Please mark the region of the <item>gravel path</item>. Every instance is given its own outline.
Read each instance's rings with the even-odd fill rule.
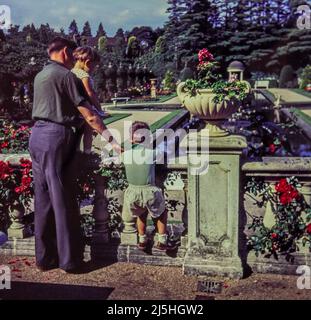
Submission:
[[[58,269],[43,273],[36,271],[34,258],[0,256],[0,265],[9,265],[12,272],[12,290],[0,290],[0,299],[73,299],[84,299],[141,300],[192,300],[199,299],[218,300],[281,299],[311,299],[311,290],[297,290],[296,283],[297,277],[293,276],[267,275],[256,274],[246,279],[238,281],[218,279],[224,281],[224,288],[221,294],[214,295],[197,292],[197,277],[183,276],[181,268],[167,267],[159,267],[133,264],[119,263],[99,268],[82,275],[67,275]]]

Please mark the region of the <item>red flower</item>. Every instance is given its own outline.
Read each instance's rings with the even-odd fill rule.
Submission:
[[[24,168],[31,168],[32,166],[32,162],[29,160],[25,159],[21,159],[20,161],[20,165]]]
[[[279,184],[276,185],[275,188],[276,191],[281,193],[290,191],[292,187],[289,183],[288,185],[287,179],[281,179],[279,183]]]
[[[276,144],[271,144],[269,147],[269,151],[272,155],[273,154],[275,153],[277,149],[275,145]]]
[[[300,195],[298,191],[291,185],[288,183],[287,179],[281,179],[279,183],[275,187],[275,189],[279,194],[280,192],[279,199],[282,205],[287,205],[291,203],[294,200],[300,197]]]
[[[24,191],[24,187],[17,187],[14,189],[15,193],[20,194],[22,194]]]
[[[83,190],[85,192],[90,192],[90,188],[91,190],[90,185],[86,184],[85,184],[84,183]]]
[[[27,188],[31,185],[32,179],[29,177],[22,177],[22,187],[26,187]]]
[[[6,141],[2,143],[0,147],[0,149],[7,149],[9,146],[9,142]]]
[[[292,189],[291,190],[281,194],[280,197],[280,201],[282,205],[287,205],[291,203],[291,202],[299,197],[299,192],[296,190],[291,186]]]
[[[10,176],[13,171],[13,170],[10,166],[9,162],[5,163],[7,162],[0,161],[0,180],[2,180],[6,179]]]
[[[28,176],[30,174],[31,170],[32,169],[26,168],[23,170],[22,169],[22,173],[24,176]]]
[[[306,230],[308,234],[311,234],[311,223],[307,226]]]
[[[279,236],[275,233],[272,233],[271,236],[272,239],[277,239],[278,237]]]

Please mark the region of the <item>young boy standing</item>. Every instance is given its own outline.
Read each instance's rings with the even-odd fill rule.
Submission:
[[[168,245],[167,226],[167,210],[165,206],[165,200],[161,189],[155,185],[155,168],[156,154],[152,147],[147,147],[148,143],[145,140],[148,135],[150,136],[150,129],[147,123],[141,122],[133,122],[130,134],[132,141],[132,148],[124,152],[123,157],[127,179],[130,185],[125,192],[123,210],[127,210],[135,217],[137,217],[137,226],[139,238],[138,249],[145,250],[147,246],[147,237],[146,233],[147,217],[149,213],[153,220],[157,230],[157,241],[154,249],[165,251],[175,249]]]

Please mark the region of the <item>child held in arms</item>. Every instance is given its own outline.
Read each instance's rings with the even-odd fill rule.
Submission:
[[[93,107],[93,111],[95,111],[99,116],[103,118],[108,116],[102,111],[101,106],[94,88],[94,82],[91,75],[95,70],[100,61],[100,57],[98,53],[92,47],[87,46],[77,48],[74,52],[74,58],[76,59],[76,63],[72,71],[82,81],[90,102]],[[91,152],[92,144],[93,130],[87,124],[84,129],[83,142],[83,148],[85,153],[90,154]]]
[[[157,233],[156,235],[157,241],[154,248],[161,251],[166,251],[176,249],[168,242],[167,227],[167,219],[168,213],[165,204],[165,200],[161,189],[155,185],[155,164],[157,157],[156,153],[153,149],[150,129],[147,123],[135,121],[131,126],[130,131],[131,143],[122,156],[129,185],[124,195],[123,215],[126,212],[137,218],[137,226],[139,238],[138,248],[142,250],[146,250],[148,241],[146,233],[147,217],[149,213],[156,227]]]

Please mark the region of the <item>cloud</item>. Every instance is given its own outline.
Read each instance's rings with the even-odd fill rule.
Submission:
[[[76,6],[72,6],[68,8],[68,14],[71,15],[77,15],[79,11],[79,8]]]
[[[120,26],[130,20],[131,16],[131,13],[129,9],[126,9],[120,12],[115,16],[111,22],[111,24]]]

